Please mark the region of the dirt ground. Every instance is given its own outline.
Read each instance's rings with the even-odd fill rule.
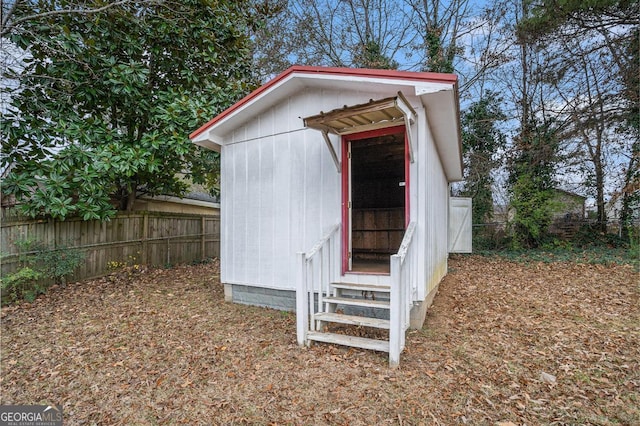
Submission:
[[[224,302],[216,263],[127,273],[55,289],[33,303],[1,309],[0,404],[63,404],[65,425],[209,424],[454,425],[459,424],[504,426],[553,424],[640,425],[640,336],[639,275],[632,267],[561,263],[516,263],[474,256],[454,258],[422,330],[409,331],[399,369],[389,370],[386,354],[318,344],[310,348],[298,348],[295,339],[295,314]]]

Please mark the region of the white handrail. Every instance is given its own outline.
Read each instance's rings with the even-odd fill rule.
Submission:
[[[408,226],[405,232],[403,239],[396,255],[401,257],[401,261],[404,262],[408,249],[412,241],[414,232],[415,231],[416,223],[412,221]]]
[[[339,240],[335,235],[339,235],[340,223],[331,228],[308,252],[301,252],[297,254],[298,258],[296,279],[297,283],[296,292],[296,317],[297,341],[299,345],[305,345],[309,343],[307,338],[309,330],[315,330],[316,324],[315,315],[324,309],[323,297],[329,294],[329,287],[334,274],[339,274]],[[416,222],[411,222],[407,227],[400,246],[397,253],[390,257],[390,275],[391,281],[390,306],[389,353],[389,363],[392,368],[399,365],[400,355],[405,345],[405,332],[409,323],[409,318],[412,301],[411,285],[415,277],[415,250],[412,244],[416,226]]]
[[[340,227],[339,223],[333,226],[315,245],[306,253],[306,260],[310,260],[331,237]]]
[[[310,320],[312,329],[315,330],[315,295],[317,291],[319,309],[322,309],[324,293],[329,291],[329,285],[336,266],[339,262],[334,258],[338,250],[336,235],[340,228],[340,223],[336,223],[308,252],[297,253],[298,259],[296,278],[296,318],[297,340],[299,345],[307,344],[307,334],[309,330]],[[313,276],[309,280],[309,270],[312,274],[317,269],[318,274],[317,281],[318,287],[315,289]],[[314,265],[317,259],[318,264]]]
[[[404,348],[405,342],[405,334],[409,321],[410,310],[412,305],[411,294],[409,290],[413,277],[411,273],[412,265],[411,249],[416,223],[412,221],[408,226],[399,249],[397,253],[391,256],[390,263],[391,288],[390,299],[390,319],[389,342],[389,361],[390,367],[398,367],[400,359],[400,354]]]

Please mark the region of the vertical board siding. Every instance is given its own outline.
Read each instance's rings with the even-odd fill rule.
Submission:
[[[305,133],[304,148],[305,146],[303,171],[304,177],[304,185],[302,190],[304,198],[304,210],[301,218],[304,224],[304,243],[300,251],[306,251],[310,249],[321,236],[322,230],[321,216],[322,186],[321,172],[322,170],[322,156],[319,148],[327,150],[320,140],[313,136],[317,136],[318,131],[309,131]]]
[[[310,249],[317,241],[340,217],[340,177],[319,132],[304,128],[300,117],[315,114],[323,108],[336,108],[333,104],[345,96],[337,92],[332,93],[330,101],[315,102],[303,91],[297,95],[285,100],[238,128],[226,137],[222,150],[223,173],[221,210],[222,220],[222,241],[221,280],[226,283],[260,286],[281,289],[294,289],[295,253]],[[354,103],[344,99],[340,102]]]
[[[291,200],[290,196],[293,184],[292,179],[292,159],[290,147],[293,142],[295,135],[278,135],[274,137],[274,143],[273,198],[274,229],[273,248],[270,256],[264,257],[271,259],[274,266],[274,273],[271,285],[276,286],[280,283],[284,283],[293,278],[290,274],[290,254],[296,252],[293,248],[294,241]]]
[[[304,129],[301,118],[344,106],[365,103],[372,99],[384,97],[389,93],[305,89],[280,102],[226,136],[222,148],[222,243],[221,278],[223,282],[280,289],[295,289],[295,253],[309,250],[328,229],[341,219],[341,194],[340,177],[319,131]],[[418,255],[425,262],[417,262],[415,274],[418,278],[417,298],[423,299],[446,273],[448,183],[426,119],[426,113],[419,100],[407,93],[418,113],[418,124],[413,127],[417,131],[416,162],[411,164],[410,205],[412,220],[417,221]],[[395,235],[388,235],[387,243],[400,244]],[[335,149],[340,153],[340,141],[331,135]]]
[[[274,177],[276,164],[275,159],[276,152],[275,147],[275,136],[269,136],[260,146],[261,169],[260,180],[266,184],[260,194],[261,213],[260,218],[260,233],[259,240],[260,246],[259,273],[264,275],[267,282],[272,286],[275,281],[274,276],[274,269],[273,254],[275,250],[275,246],[274,239],[276,230],[275,225],[277,211],[274,199],[276,181]],[[275,135],[275,127],[274,112],[272,111],[268,120],[261,121],[261,131],[267,134]]]
[[[247,175],[245,197],[245,207],[246,211],[244,216],[245,240],[245,249],[243,253],[250,262],[244,262],[244,273],[243,282],[252,282],[256,276],[260,276],[259,260],[260,262],[260,242],[259,238],[261,230],[260,225],[261,210],[260,197],[261,192],[266,189],[267,182],[260,179],[262,168],[260,153],[261,144],[251,143],[243,144],[246,152]],[[259,127],[259,120],[257,124]]]
[[[231,237],[233,226],[233,216],[230,214],[233,210],[231,192],[231,187],[235,174],[235,160],[232,151],[234,146],[221,146],[221,170],[226,171],[220,174],[220,198],[221,202],[220,217],[221,224],[220,233],[220,249],[221,253],[220,260],[221,264],[220,275],[221,282],[228,282],[227,276],[233,276],[232,266],[233,268],[233,263],[227,260],[233,255],[233,242]]]
[[[14,272],[20,268],[20,248],[17,243],[26,239],[40,242],[53,249],[67,247],[76,248],[85,253],[85,260],[68,280],[80,280],[100,276],[110,272],[110,263],[132,265],[136,264],[158,266],[170,264],[189,263],[220,256],[220,219],[218,215],[209,216],[160,213],[134,213],[132,214],[119,214],[109,222],[91,221],[83,221],[79,219],[69,219],[65,221],[43,220],[17,220],[3,221],[0,228],[2,263],[1,268],[2,276]]]
[[[246,242],[249,235],[248,229],[246,225],[248,212],[247,197],[247,181],[248,167],[246,150],[247,150],[246,144],[237,144],[233,146],[233,153],[238,163],[234,168],[234,178],[235,188],[231,195],[233,206],[233,226],[231,232],[231,237],[233,240],[233,253],[230,258],[233,264],[233,273],[240,282],[246,282],[246,274],[245,263],[243,259],[246,255]]]
[[[428,123],[425,129],[427,133],[426,156],[427,183],[424,200],[426,212],[425,235],[423,242],[426,259],[425,264],[425,292],[423,297],[427,295],[435,288],[446,273],[447,260],[448,204],[448,184],[439,154],[434,143]]]
[[[276,214],[274,202],[274,169],[275,165],[274,160],[273,137],[268,137],[260,146],[260,182],[264,182],[264,186],[258,195],[260,205],[259,212],[259,232],[256,241],[258,245],[258,273],[264,276],[265,281],[271,284],[274,282],[273,271],[272,253],[274,252],[274,223]]]

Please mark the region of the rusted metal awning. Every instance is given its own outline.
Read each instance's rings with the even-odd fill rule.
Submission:
[[[372,100],[365,104],[353,105],[307,117],[303,119],[306,127],[339,135],[343,135],[392,126],[405,122],[408,117],[412,122],[416,113],[399,91],[397,96],[378,100]]]
[[[340,164],[336,153],[328,135],[330,133],[340,136],[399,125],[404,123],[409,141],[410,159],[413,163],[413,138],[410,125],[415,122],[416,113],[402,93],[398,92],[397,96],[371,101],[365,104],[347,106],[327,112],[320,112],[319,114],[303,118],[305,127],[321,131],[339,172]]]

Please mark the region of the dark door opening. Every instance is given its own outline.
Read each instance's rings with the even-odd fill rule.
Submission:
[[[360,139],[354,138],[348,141],[349,161],[349,177],[350,181],[348,186],[350,206],[349,213],[350,267],[346,269],[354,272],[389,273],[389,257],[398,251],[403,237],[406,223],[406,191],[408,182],[405,177],[407,164],[406,160],[405,137],[404,126],[361,135]]]

